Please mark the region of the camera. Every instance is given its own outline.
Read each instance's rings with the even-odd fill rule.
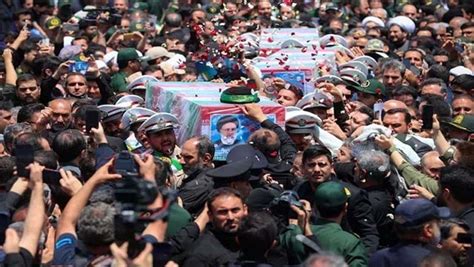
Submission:
[[[290,219],[297,219],[297,214],[291,208],[291,204],[303,210],[303,205],[299,200],[299,196],[295,191],[291,190],[286,190],[281,193],[279,197],[277,197],[271,202],[270,206],[270,210],[274,215],[279,216],[283,216]]]
[[[99,17],[101,13],[108,13],[108,17],[105,19],[101,17],[97,20],[98,25],[99,24],[120,25],[121,23],[122,16],[119,14],[115,8],[105,7],[101,7],[103,8],[93,8],[91,9],[87,8],[83,10],[88,12],[87,17],[84,19],[89,20],[94,20],[94,21]]]

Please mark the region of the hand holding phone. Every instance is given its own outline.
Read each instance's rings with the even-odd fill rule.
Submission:
[[[16,145],[14,150],[15,154],[17,173],[18,177],[23,177],[29,179],[29,171],[25,168],[34,161],[34,150],[32,145],[28,145],[28,144],[23,145],[17,144],[19,145]]]

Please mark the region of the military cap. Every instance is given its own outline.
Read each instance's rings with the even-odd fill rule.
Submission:
[[[144,100],[142,97],[135,95],[124,95],[126,96],[122,96],[115,104],[117,106],[123,107],[128,109],[129,108],[142,106],[144,104]]]
[[[363,82],[362,82],[360,86],[352,86],[357,90],[368,94],[375,95],[381,95],[386,96],[386,91],[384,86],[381,82],[376,79],[370,79]]]
[[[132,6],[132,12],[135,11],[141,10],[142,11],[148,11],[150,8],[148,3],[146,2],[135,2]]]
[[[418,226],[431,220],[438,219],[446,219],[450,217],[450,212],[448,208],[444,207],[438,207],[433,203],[426,199],[420,198],[418,199],[412,199],[404,201],[396,207],[394,216],[395,214],[394,222],[400,225],[409,227],[414,226]]]
[[[332,2],[328,2],[326,5],[325,11],[326,9],[326,11],[330,10],[339,11],[339,7],[334,3]]]
[[[325,75],[316,79],[316,83],[321,83],[325,82],[335,84],[342,84],[343,82],[343,81],[340,77],[333,75]]]
[[[116,51],[112,51],[110,52],[106,54],[105,54],[103,59],[106,64],[113,63],[113,64],[117,64],[117,58],[118,52]]]
[[[250,159],[253,161],[252,168],[254,170],[260,170],[265,168],[268,166],[268,162],[266,158],[263,153],[256,149],[252,146],[248,144],[241,144],[232,148],[227,155],[226,162],[230,163],[244,159]]]
[[[173,53],[169,53],[166,48],[159,46],[149,48],[145,54],[145,60],[149,61],[157,59],[163,57],[171,58],[174,54]]]
[[[322,36],[319,41],[321,47],[325,47],[325,48],[333,46],[339,45],[343,46],[347,48],[348,46],[348,44],[346,40],[343,36],[334,34],[328,34],[323,36]]]
[[[231,87],[227,89],[222,92],[220,98],[220,102],[224,103],[239,104],[254,103],[258,103],[260,100],[258,96],[258,92],[254,93],[252,89],[247,87],[241,86],[237,87]]]
[[[120,120],[123,114],[126,110],[126,108],[114,105],[106,104],[104,105],[102,105],[98,106],[98,109],[103,112],[105,116],[101,118],[103,122],[108,122],[116,120]]]
[[[398,17],[391,18],[388,22],[388,28],[389,28],[393,25],[397,25],[404,31],[410,34],[411,34],[415,31],[416,27],[415,23],[409,17],[405,16],[396,16]]]
[[[138,60],[140,59],[140,55],[138,53],[136,49],[132,48],[123,48],[119,50],[117,56],[117,63],[120,65],[121,62],[125,64],[127,62],[133,60]]]
[[[360,71],[356,69],[345,69],[341,71],[340,72],[340,77],[345,81],[347,85],[352,86],[359,86],[368,79],[367,78],[361,71]]]
[[[279,197],[279,192],[270,188],[254,188],[250,193],[246,200],[246,203],[248,207],[251,211],[261,211],[270,208],[272,203],[275,198]]]
[[[154,133],[165,130],[177,128],[179,126],[179,122],[177,118],[173,115],[169,113],[164,112],[160,112],[153,115],[144,122],[138,129],[138,131],[145,131],[145,133]]]
[[[54,16],[52,16],[45,20],[45,28],[49,30],[52,30],[60,26],[62,22],[61,21],[58,17]]]
[[[383,58],[388,58],[388,56],[385,52],[384,47],[385,45],[381,40],[377,39],[372,39],[368,41],[364,49],[367,54],[375,57],[378,58],[382,57]]]
[[[362,26],[365,27],[370,22],[371,22],[377,25],[378,27],[382,28],[386,25],[385,24],[380,18],[373,16],[366,16],[362,21]]]
[[[149,82],[158,82],[160,81],[156,78],[150,75],[142,75],[133,80],[128,84],[127,89],[128,91],[132,92],[136,90],[145,90],[146,88],[146,83]]]
[[[152,110],[141,107],[135,107],[128,109],[122,116],[121,122],[123,129],[124,129],[128,130],[133,124],[138,123],[142,123],[155,114],[157,113],[153,111]]]
[[[315,192],[314,197],[314,201],[315,205],[319,208],[333,208],[340,207],[346,203],[348,199],[348,196],[344,187],[339,183],[331,181],[322,183],[318,186]]]
[[[351,61],[357,61],[361,62],[365,64],[369,67],[374,70],[377,66],[378,65],[377,61],[373,58],[369,56],[360,56],[355,58]]]
[[[330,46],[325,48],[325,50],[330,51],[339,51],[344,53],[348,55],[349,56],[353,57],[354,56],[352,51],[346,47],[338,44],[336,45]]]
[[[367,78],[368,72],[368,67],[363,63],[359,61],[350,61],[346,63],[339,65],[339,70],[350,69],[355,69],[361,71]]]
[[[283,49],[292,48],[303,48],[305,45],[300,42],[299,40],[292,38],[290,39],[288,39],[281,43],[280,47]]]
[[[470,114],[461,114],[463,115],[458,115],[452,119],[453,120],[447,124],[453,127],[469,133],[474,133],[474,115]]]
[[[300,100],[297,102],[296,106],[304,110],[312,108],[323,108],[328,109],[332,107],[333,105],[332,101],[326,94],[319,92],[314,92],[306,95]]]
[[[59,54],[58,56],[61,60],[62,61],[66,61],[71,59],[77,55],[79,55],[82,51],[81,47],[78,45],[68,45],[70,46],[66,46],[61,49]]]
[[[253,165],[253,159],[241,159],[243,160],[236,161],[226,164],[214,169],[208,170],[205,174],[214,179],[215,183],[228,183],[234,181],[248,181],[251,176],[251,169]]]
[[[305,134],[312,133],[317,125],[321,125],[322,121],[318,116],[314,114],[307,111],[299,110],[294,110],[296,111],[287,112],[285,119],[285,129],[287,133],[294,134]]]

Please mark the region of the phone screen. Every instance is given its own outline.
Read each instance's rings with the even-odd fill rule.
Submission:
[[[60,186],[60,182],[59,181],[61,178],[59,171],[50,169],[44,169],[43,172],[43,182],[49,185],[55,185]]]
[[[19,177],[29,178],[29,171],[25,169],[29,164],[33,163],[34,159],[34,150],[32,146],[30,145],[16,145],[15,148],[15,155],[16,161],[17,173]]]
[[[429,105],[424,105],[422,111],[422,118],[423,124],[422,129],[432,129],[433,123],[433,106]]]
[[[92,128],[98,129],[97,128],[99,127],[100,113],[98,110],[86,110],[86,132],[89,133]]]

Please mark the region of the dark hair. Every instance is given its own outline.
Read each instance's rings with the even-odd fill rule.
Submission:
[[[394,96],[407,95],[411,95],[415,100],[417,97],[417,90],[411,86],[406,85],[402,85],[402,86],[397,87],[392,90],[392,95]]]
[[[36,44],[29,40],[25,41],[20,45],[20,50],[24,53],[28,53],[34,50],[38,50],[38,48]]]
[[[6,150],[12,153],[13,145],[14,142],[17,137],[18,136],[23,133],[27,133],[27,132],[31,133],[33,130],[30,124],[25,122],[21,123],[18,123],[10,125],[7,126],[4,131],[4,142]]]
[[[439,49],[434,49],[432,54],[434,55],[432,56],[445,56],[449,57],[450,54],[449,53],[446,49],[438,48]]]
[[[14,13],[14,20],[18,20],[20,15],[32,15],[32,13],[29,9],[21,8],[19,9],[17,9]]]
[[[463,166],[455,165],[442,168],[439,181],[441,188],[445,188],[449,189],[451,194],[453,198],[462,203],[469,203],[474,202],[474,194],[471,192],[474,192],[474,170],[470,168]]]
[[[33,75],[28,73],[26,73],[18,75],[18,77],[16,81],[17,88],[19,84],[23,82],[34,80],[38,86],[38,81],[36,79]]]
[[[435,31],[430,27],[426,26],[425,27],[421,27],[417,29],[416,34],[421,31],[429,31],[431,34],[432,39],[435,35]]]
[[[318,144],[308,147],[303,153],[302,162],[303,164],[307,161],[316,157],[321,156],[326,156],[331,163],[332,163],[332,155],[330,151],[325,146]]]
[[[408,124],[411,122],[411,116],[408,110],[404,108],[396,108],[388,110],[384,113],[384,116],[388,114],[392,115],[398,113],[403,113],[404,115],[404,121],[407,125]]]
[[[469,28],[474,27],[474,22],[470,21],[469,22],[463,23],[461,26],[461,30],[463,30]]]
[[[114,217],[115,211],[114,206],[100,202],[96,202],[85,207],[82,211],[77,223],[77,236],[85,245],[94,247],[110,245],[115,240],[114,231]]]
[[[213,190],[210,194],[207,201],[207,205],[210,211],[212,211],[212,204],[218,197],[227,196],[235,197],[239,198],[242,202],[243,203],[245,203],[243,198],[241,194],[236,190],[232,188],[228,187],[220,187],[220,188]]]
[[[457,152],[461,154],[460,160],[459,160],[458,164],[469,168],[474,169],[474,143],[470,142],[461,142],[456,145],[457,151]]]
[[[471,230],[470,229],[468,225],[463,220],[456,218],[452,218],[445,220],[441,220],[440,223],[441,240],[445,240],[449,238],[451,235],[451,230],[452,230],[454,226],[458,226],[462,228],[467,231]]]
[[[34,160],[44,167],[55,170],[58,168],[57,158],[56,154],[52,151],[46,151],[42,150],[40,151],[36,151],[34,154]]]
[[[426,104],[429,104],[433,106],[433,113],[438,115],[438,117],[443,119],[450,118],[451,116],[451,108],[449,104],[444,100],[444,98],[438,95],[424,95],[421,101],[426,101]]]
[[[429,79],[425,79],[420,85],[419,88],[421,88],[428,85],[439,85],[441,88],[442,93],[446,93],[446,85],[443,81],[442,79],[438,78],[427,78]]]
[[[86,144],[85,139],[81,132],[77,130],[73,129],[68,129],[59,133],[54,139],[52,145],[52,149],[57,153],[59,162],[69,162],[75,159],[80,156],[81,152],[86,148]]]
[[[426,79],[427,78],[436,78],[440,79],[445,83],[447,83],[449,80],[449,72],[446,66],[435,64],[430,67],[427,73]]]
[[[17,117],[17,121],[18,123],[25,122],[29,122],[32,117],[35,113],[39,112],[45,108],[46,107],[42,104],[38,103],[33,103],[22,107],[18,112]]]
[[[86,120],[86,114],[88,110],[99,110],[98,107],[93,105],[86,104],[78,107],[77,106],[77,110],[73,114],[73,118],[76,119]]]
[[[13,175],[15,168],[16,164],[14,159],[12,157],[2,156],[4,157],[0,157],[0,187],[5,187],[7,182]]]
[[[364,105],[361,105],[358,110],[359,112],[364,114],[368,116],[368,118],[364,121],[365,125],[367,125],[371,124],[374,118],[374,114],[372,109]]]
[[[460,88],[466,92],[469,92],[470,89],[474,88],[474,75],[464,74],[462,75],[457,76],[451,81],[451,85],[452,87],[456,86]]]
[[[191,138],[195,138],[198,143],[197,142],[198,155],[199,157],[203,157],[206,153],[209,153],[213,159],[215,151],[215,149],[214,145],[210,139],[206,136],[198,136],[194,137]]]
[[[273,219],[272,216],[265,212],[255,212],[250,214],[245,218],[241,222],[237,236],[241,249],[247,260],[248,259],[258,259],[270,249],[278,235],[278,230],[277,225]]]
[[[17,136],[14,141],[13,152],[14,155],[16,146],[21,145],[30,145],[36,153],[36,151],[39,151],[44,149],[41,145],[42,137],[39,135],[35,133],[31,132],[25,132],[27,133],[22,133]]]
[[[260,129],[256,131],[248,138],[248,143],[250,144],[262,152],[264,155],[269,156],[276,151],[279,151],[281,143],[279,138],[278,137],[275,132],[269,129]],[[270,133],[274,133],[276,137],[276,141],[275,143],[271,142],[272,134]]]

